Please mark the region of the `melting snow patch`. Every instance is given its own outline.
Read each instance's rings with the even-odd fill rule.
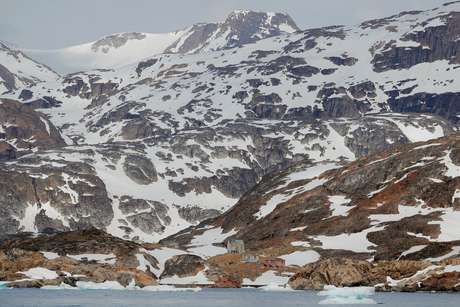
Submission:
[[[376,245],[367,240],[367,234],[371,232],[376,232],[381,230],[385,227],[372,227],[357,233],[343,234],[332,236],[326,236],[324,235],[316,236],[315,239],[321,241],[322,245],[322,249],[350,250],[358,253],[361,252],[365,253],[372,252],[368,249]]]
[[[308,247],[310,247],[310,243],[309,242],[301,241],[296,241],[289,243],[293,246]]]
[[[188,251],[203,257],[210,257],[226,253],[227,251],[225,248],[213,245],[214,244],[223,242],[226,238],[232,236],[237,232],[234,230],[224,233],[222,227],[218,227],[207,230],[200,235],[195,236],[191,242]]]
[[[136,254],[136,257],[139,263],[138,267],[137,268],[138,270],[147,271],[147,268],[150,267],[151,267],[151,265],[145,258],[143,254]]]
[[[378,304],[372,299],[368,297],[374,295],[374,288],[370,287],[362,287],[342,288],[338,288],[334,286],[325,286],[323,291],[318,293],[319,296],[326,296],[327,298],[319,302],[319,304],[325,305],[340,304],[344,305],[367,304]]]
[[[48,269],[41,267],[35,267],[23,272],[18,272],[25,275],[29,278],[32,279],[55,279],[58,277],[57,273]]]
[[[303,266],[307,264],[317,262],[320,258],[320,254],[315,251],[311,250],[306,250],[308,251],[297,251],[290,254],[279,257],[280,258],[284,259],[286,263],[286,265],[292,265]]]
[[[447,265],[444,270],[445,273],[454,272],[460,272],[460,265]]]
[[[340,216],[347,216],[349,210],[353,207],[345,206],[351,201],[345,196],[329,196],[330,206],[331,211],[332,209],[332,213],[331,217]]]
[[[301,226],[303,227],[299,227],[291,229],[290,228],[290,232],[301,231],[305,230],[308,226]]]
[[[265,272],[254,280],[252,280],[248,278],[244,278],[243,281],[243,285],[261,286],[262,285],[271,285],[275,284],[284,286],[288,281],[289,277],[285,276],[276,275],[274,271],[269,271]]]
[[[213,284],[206,276],[202,270],[201,272],[200,272],[194,276],[182,277],[174,276],[161,279],[161,283],[163,284],[178,285],[206,285]]]
[[[45,258],[46,258],[50,260],[56,259],[56,258],[60,257],[57,253],[51,252],[41,252]]]
[[[442,161],[446,167],[447,169],[445,173],[445,176],[453,178],[458,177],[460,176],[460,166],[457,165],[453,163],[452,159],[450,158],[451,150],[447,151],[446,150],[446,154],[444,157]]]

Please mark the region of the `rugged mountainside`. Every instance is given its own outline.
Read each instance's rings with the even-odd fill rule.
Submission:
[[[179,31],[168,33],[138,33],[134,32],[109,35],[93,42],[55,50],[23,50],[27,54],[40,61],[49,65],[61,73],[70,73],[84,70],[119,67],[138,62],[155,54],[168,53],[179,53],[183,54],[221,50],[245,45],[265,38],[279,35],[285,33],[291,33],[300,30],[289,15],[278,13],[269,13],[249,11],[233,11],[223,23],[200,23]]]
[[[359,159],[342,167],[333,162],[302,163],[267,176],[253,189],[244,195],[234,207],[223,215],[181,232],[157,244],[140,244],[115,238],[98,230],[79,231],[33,237],[26,235],[7,236],[0,241],[0,280],[8,280],[6,287],[39,287],[52,285],[59,287],[81,287],[88,282],[114,282],[117,287],[148,287],[157,283],[217,287],[259,286],[268,284],[289,285],[295,289],[322,289],[325,285],[348,286],[374,286],[381,291],[459,291],[460,272],[458,212],[460,184],[460,135],[456,134],[427,142],[403,145],[382,153]],[[227,253],[223,246],[226,241],[235,238],[243,239],[247,248],[244,254]]]
[[[362,158],[341,167],[336,162],[330,161],[315,163],[302,162],[283,171],[265,176],[263,180],[241,198],[233,208],[217,218],[203,222],[197,226],[183,231],[162,241],[166,244],[170,243],[193,249],[199,237],[205,237],[213,233],[220,233],[218,244],[231,237],[244,240],[249,250],[282,249],[289,245],[306,248],[323,257],[346,257],[364,260],[423,260],[440,261],[459,254],[460,248],[460,229],[457,223],[460,216],[459,204],[460,196],[460,135],[453,135],[423,143],[407,144],[382,153]]]
[[[455,55],[457,51],[456,11],[460,4],[454,3],[432,11],[407,13],[381,20],[368,22],[359,26],[323,28],[272,37],[242,47],[214,52],[182,55],[174,54],[162,54],[119,69],[78,73],[66,76],[57,84],[50,84],[44,88],[37,86],[30,89],[34,95],[24,102],[31,103],[45,96],[55,97],[57,108],[44,110],[64,133],[80,139],[79,143],[99,143],[116,140],[131,140],[170,135],[185,129],[214,126],[227,120],[252,119],[312,120],[318,118],[358,117],[365,113],[396,112],[435,113],[457,124],[458,107],[456,102],[459,85],[456,77],[458,64]],[[440,41],[436,48],[419,37]],[[403,50],[401,57],[391,55],[388,50]],[[420,52],[429,54],[421,57]],[[10,98],[18,98],[19,94]]]
[[[56,230],[74,230],[94,225],[122,238],[155,241],[228,210],[246,192],[256,185],[264,175],[299,163],[346,162],[402,144],[427,140],[450,134],[457,129],[457,94],[459,87],[456,80],[458,36],[457,20],[460,3],[452,3],[430,11],[406,13],[349,27],[332,27],[294,32],[296,27],[287,16],[249,12],[235,12],[215,31],[238,36],[237,41],[220,40],[213,34],[207,42],[223,44],[198,50],[178,51],[185,54],[160,54],[123,67],[75,73],[60,77],[25,57],[19,51],[14,58],[6,47],[0,52],[6,58],[0,63],[10,71],[21,65],[27,65],[19,71],[35,81],[31,83],[19,83],[1,96],[19,102],[33,110],[29,119],[20,124],[12,124],[9,118],[24,116],[20,108],[1,120],[2,159],[9,160],[0,165],[3,180],[1,208],[2,230],[6,232]],[[99,42],[96,49],[109,56],[112,49],[122,48],[131,41],[142,41],[142,35],[116,36]],[[32,140],[27,127],[38,133]]]
[[[358,157],[386,149],[396,143],[402,144],[411,142],[418,137],[426,138],[451,133],[453,127],[438,118],[427,116],[411,116],[389,114],[369,116],[358,119],[348,119],[310,123],[277,121],[270,123],[260,121],[230,122],[219,126],[185,131],[168,138],[161,138],[136,142],[123,142],[93,145],[78,145],[40,151],[17,159],[11,159],[0,167],[4,180],[0,187],[4,190],[1,205],[2,211],[0,228],[7,233],[14,233],[18,231],[43,231],[49,228],[62,231],[91,226],[107,229],[110,233],[126,238],[151,241],[160,239],[207,218],[214,217],[229,208],[266,173],[281,169],[308,158],[312,161],[332,160],[337,161],[351,161]],[[416,129],[421,135],[414,135],[410,129]]]

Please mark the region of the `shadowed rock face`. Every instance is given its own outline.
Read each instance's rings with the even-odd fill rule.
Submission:
[[[97,227],[103,229],[108,226],[113,218],[112,202],[108,197],[104,182],[94,174],[90,165],[83,163],[68,163],[60,167],[54,167],[46,164],[34,169],[35,176],[27,174],[27,168],[14,166],[8,167],[3,166],[0,170],[0,192],[0,209],[3,213],[0,218],[2,231],[6,233],[14,233],[22,231],[35,231],[42,232],[49,229],[62,231],[67,230],[82,229],[90,227]],[[30,163],[42,163],[42,161],[29,160]],[[27,221],[27,224],[21,224],[19,220]]]
[[[4,86],[8,91],[16,89],[15,81],[15,77],[14,76],[5,66],[0,64],[0,78],[2,81],[2,83]]]
[[[153,164],[149,159],[142,156],[132,155],[128,155],[125,159],[123,167],[125,172],[128,177],[137,183],[143,185],[147,185],[158,180],[157,175],[155,168]]]
[[[195,276],[199,272],[205,269],[205,261],[201,257],[194,255],[187,254],[183,255],[174,256],[165,262],[165,268],[160,278],[172,277],[175,276],[180,277]]]
[[[413,32],[406,35],[400,40],[405,41],[412,41],[421,44],[417,47],[399,47],[393,42],[389,42],[385,47],[383,53],[375,55],[373,62],[375,70],[379,72],[395,69],[406,69],[418,64],[442,60],[446,60],[451,63],[460,64],[460,44],[458,40],[460,32],[460,12],[453,12],[440,17],[435,18],[419,25],[427,27],[421,31],[414,30]],[[430,22],[439,20],[439,25],[436,21],[434,26],[430,26]]]
[[[42,114],[16,101],[12,100],[2,99],[0,103],[0,160],[9,160],[34,149],[48,149],[66,145],[59,132],[49,120]]]
[[[179,216],[193,224],[195,224],[208,219],[216,217],[222,213],[218,210],[214,209],[203,209],[197,206],[192,206],[194,207],[183,207],[178,209]]]

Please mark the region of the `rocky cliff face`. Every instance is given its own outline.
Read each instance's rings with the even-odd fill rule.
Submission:
[[[217,23],[197,24],[188,29],[185,34],[181,38],[166,49],[166,53],[193,53],[214,51],[238,47],[255,42],[262,39],[288,33],[293,33],[300,30],[290,16],[286,14],[276,13],[268,13],[240,10],[231,13],[223,23]]]
[[[31,108],[18,102],[13,100],[4,99],[0,101],[0,161],[11,160],[21,155],[40,149],[44,149],[60,147],[67,145],[55,127],[47,118],[45,115],[35,111]]]

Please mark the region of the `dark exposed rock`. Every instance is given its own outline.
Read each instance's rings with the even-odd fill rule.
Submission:
[[[196,50],[204,45],[204,44],[212,35],[218,28],[218,24],[209,23],[204,24],[199,24],[193,25],[191,31],[190,29],[191,34],[184,40],[178,49],[177,47],[178,41],[169,47],[166,51],[167,52],[175,51],[179,53],[187,53],[191,51]]]
[[[348,88],[349,91],[353,97],[357,99],[361,99],[365,97],[370,97],[372,98],[376,96],[375,92],[376,90],[374,83],[370,81],[366,81],[352,86]]]
[[[327,59],[329,60],[336,65],[341,66],[352,66],[358,62],[358,59],[344,55],[345,56],[339,57],[328,57]]]
[[[151,59],[139,62],[138,66],[136,68],[136,72],[138,76],[141,76],[143,70],[150,67],[154,65],[158,62],[158,59],[154,58],[152,59]]]
[[[165,268],[160,278],[171,277],[175,276],[182,277],[194,276],[201,271],[205,269],[204,261],[201,257],[194,255],[188,254],[180,255],[174,256],[165,262]]]
[[[123,166],[123,168],[127,176],[135,182],[142,185],[147,185],[158,180],[157,174],[154,166],[150,159],[139,155],[128,155],[125,159]]]
[[[394,42],[390,42],[384,47],[384,51],[375,55],[373,61],[375,71],[380,72],[392,69],[406,69],[418,64],[426,62],[433,62],[439,60],[447,60],[451,63],[460,63],[460,44],[458,41],[458,36],[460,32],[459,22],[460,18],[460,12],[453,12],[446,15],[439,17],[446,25],[430,26],[423,24],[420,26],[427,26],[422,30],[407,34],[403,39],[405,41],[412,41],[420,44],[420,46],[414,47],[398,47]]]
[[[134,199],[124,195],[120,200],[120,205],[119,207],[123,214],[129,215],[126,218],[133,226],[148,234],[161,233],[165,230],[165,225],[169,225],[171,223],[171,219],[168,215],[168,207],[160,202],[154,201],[149,201],[142,199]]]
[[[188,207],[182,207],[178,209],[179,216],[185,220],[190,223],[195,224],[204,220],[212,218],[217,217],[221,212],[215,209],[204,209],[197,206],[192,206]]]
[[[289,72],[294,75],[300,77],[310,77],[315,74],[319,73],[321,71],[317,68],[312,66],[307,65],[303,65],[305,66],[297,66],[289,69]]]
[[[27,89],[23,89],[20,94],[18,98],[24,101],[27,100],[31,99],[33,96],[33,92]]]
[[[460,93],[429,94],[427,93],[419,93],[414,95],[402,97],[395,96],[390,98],[389,104],[392,110],[396,112],[425,113],[432,113],[446,118],[455,123],[459,122],[458,114],[460,114],[460,105],[457,103],[460,98]]]
[[[15,77],[4,65],[0,64],[0,77],[2,80],[2,82],[8,91],[12,90],[16,88],[15,81]]]
[[[2,151],[7,153],[2,156],[15,157],[14,151],[27,151],[36,148],[51,148],[66,145],[57,129],[53,125],[44,115],[35,111],[29,107],[22,104],[16,101],[4,99],[0,101],[0,138],[7,142],[13,142],[15,150],[5,144]]]
[[[41,98],[24,103],[24,105],[28,106],[34,109],[47,109],[51,108],[58,107],[63,104],[62,103],[62,102],[52,97],[46,96],[41,97]]]

